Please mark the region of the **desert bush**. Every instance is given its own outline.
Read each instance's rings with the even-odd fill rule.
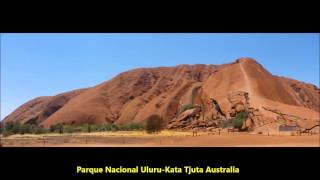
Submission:
[[[92,125],[88,124],[84,124],[86,125],[76,126],[69,126],[70,130],[71,128],[71,133],[76,132],[88,132],[88,133],[92,132]]]
[[[89,132],[97,131],[97,129],[98,129],[96,125],[88,124],[83,124],[79,126],[66,126],[64,127],[68,129],[66,131],[67,133],[80,132],[86,132],[91,133]]]
[[[83,124],[79,126],[73,126],[74,130],[74,132],[86,132],[91,133],[89,132],[97,131],[97,127],[95,125],[89,124]]]
[[[233,121],[234,127],[239,129],[248,117],[249,113],[248,115],[248,112],[241,112],[237,113],[237,114],[235,118],[233,118]]]
[[[54,132],[62,134],[63,133],[70,133],[85,132],[89,132],[96,131],[97,128],[93,128],[96,127],[90,124],[84,124],[76,126],[72,125],[67,125],[57,124],[50,127],[50,132]]]
[[[155,133],[159,132],[163,129],[165,124],[164,123],[163,119],[158,115],[153,115],[149,116],[146,120],[146,129],[148,133]]]
[[[102,131],[101,129],[101,125],[99,125],[91,124],[90,126],[90,130],[91,132],[95,132]],[[87,128],[88,128],[88,127],[87,126]]]
[[[69,125],[55,124],[57,125],[52,125],[49,130],[50,132],[61,133],[59,134],[65,133],[69,133],[84,132],[88,132],[97,131],[97,128],[95,128],[96,126],[89,124],[84,124],[77,126]]]
[[[20,133],[20,131],[21,123],[17,121],[13,122],[9,122],[5,123],[5,131],[8,133],[16,134]]]
[[[128,122],[130,123],[127,123],[119,127],[120,130],[127,131],[140,130],[144,130],[145,128],[144,124],[142,123],[132,122]]]
[[[91,124],[87,124],[87,132],[90,133],[91,133],[92,129],[92,125]]]
[[[75,126],[64,125],[63,128],[63,132],[66,133],[71,133],[78,132],[82,130],[80,126],[80,128]]]
[[[2,122],[1,125],[1,129],[3,137],[6,137],[14,134],[12,131],[13,127],[16,126],[13,122],[10,122],[6,123]]]
[[[98,128],[100,132],[101,131],[115,131],[119,129],[115,124],[111,123],[105,123]]]
[[[52,132],[58,133],[62,134],[64,131],[64,126],[63,125],[59,123],[60,124],[56,124],[51,126],[50,127],[49,131]]]
[[[185,104],[187,105],[183,105],[180,110],[180,114],[181,113],[187,110],[195,108],[196,107],[192,104]]]
[[[8,131],[3,131],[3,135],[2,133],[3,137],[7,137],[13,135],[13,133]]]
[[[240,112],[236,114],[236,117],[231,118],[223,122],[223,128],[229,127],[238,128],[238,129],[241,128],[246,119],[248,118],[249,114],[248,112]]]
[[[15,134],[38,134],[47,133],[48,131],[48,130],[42,127],[31,124],[20,124],[22,123],[15,121],[17,122],[10,122],[6,123],[2,126],[5,126],[2,128],[4,136],[7,136]]]
[[[19,133],[22,134],[29,134],[34,133],[34,129],[33,125],[29,124],[22,124],[20,127]]]
[[[233,127],[234,126],[233,122],[233,118],[229,119],[223,122],[222,127],[224,128],[229,127]]]
[[[43,134],[51,132],[48,130],[50,129],[46,129],[40,126],[34,126],[33,131],[33,133],[38,134]]]

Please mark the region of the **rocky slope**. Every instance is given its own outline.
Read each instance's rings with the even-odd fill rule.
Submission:
[[[241,58],[232,63],[221,65],[181,65],[174,67],[144,68],[136,69],[122,73],[110,80],[91,88],[76,90],[50,97],[40,97],[25,103],[4,119],[5,122],[14,121],[37,124],[47,127],[59,123],[77,125],[84,123],[90,123],[101,124],[107,122],[120,124],[130,121],[142,122],[149,116],[153,114],[160,114],[166,122],[168,128],[190,129],[197,128],[215,128],[228,119],[243,111],[249,112],[249,117],[243,127],[253,129],[272,123],[291,124],[307,127],[316,124],[319,118],[320,96],[320,90],[316,86],[291,79],[272,75],[253,59],[247,58]],[[193,104],[196,108],[179,113],[182,107],[187,104]]]

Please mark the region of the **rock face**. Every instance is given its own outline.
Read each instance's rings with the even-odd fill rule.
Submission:
[[[22,105],[12,113],[4,119],[6,123],[7,122],[14,121],[19,121],[22,123],[36,124],[40,124],[53,114],[56,112],[65,105],[69,101],[78,95],[85,91],[85,89],[80,89],[78,90],[72,91],[54,96],[39,97],[29,101],[26,103]]]
[[[187,110],[178,115],[178,116],[170,121],[168,127],[170,129],[185,128],[188,126],[198,124],[194,122],[198,122],[198,121],[200,118],[201,111],[202,111],[200,106],[196,106],[195,108]]]
[[[275,121],[280,122],[289,122],[289,120],[282,121],[281,118],[289,118],[262,107],[270,107],[279,111],[284,114],[300,117],[297,123],[310,125],[319,118],[320,104],[320,89],[313,85],[286,78],[274,76],[253,59],[247,58],[241,58],[232,63],[220,65],[181,65],[174,67],[144,68],[136,69],[122,73],[110,80],[93,87],[68,92],[54,96],[37,98],[25,103],[4,119],[4,122],[17,121],[36,124],[47,127],[58,123],[76,125],[87,123],[101,124],[107,122],[122,124],[130,121],[143,122],[149,115],[158,114],[165,120],[168,128],[175,129],[215,128],[221,126],[228,119],[234,117],[237,113],[245,111],[250,114],[241,129],[253,129]],[[193,104],[196,108],[179,113],[180,108],[187,104]]]
[[[283,82],[284,86],[288,92],[289,93],[293,96],[295,97],[297,105],[309,108],[319,112],[320,108],[319,106],[320,100],[320,90],[317,86],[310,84],[305,83],[295,80],[283,77],[277,77],[279,81]]]
[[[238,113],[241,112],[248,111],[249,107],[250,107],[249,102],[249,100],[248,93],[243,91],[236,91],[238,92],[234,92],[228,95],[228,99],[231,105],[231,107],[230,116],[233,117]]]

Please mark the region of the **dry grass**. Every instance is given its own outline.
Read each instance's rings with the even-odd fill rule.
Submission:
[[[2,138],[2,143],[4,147],[8,146],[23,147],[84,147],[118,147],[116,146],[125,147],[151,147],[155,146],[174,147],[251,147],[262,147],[266,146],[273,147],[300,147],[307,146],[320,147],[320,139],[319,134],[313,135],[294,136],[286,134],[273,134],[269,135],[263,134],[254,134],[237,132],[229,134],[225,132],[221,132],[220,135],[216,132],[198,132],[197,136],[193,136],[192,131],[172,131],[166,130],[156,134],[149,134],[143,131],[126,131],[104,132],[83,133],[61,134],[50,134],[36,135],[32,134],[18,135],[13,135],[8,137]]]

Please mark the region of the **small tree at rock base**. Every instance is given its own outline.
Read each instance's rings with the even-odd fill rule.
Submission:
[[[64,130],[64,128],[62,124],[59,124],[58,129],[60,134],[63,134]]]
[[[181,113],[187,110],[195,108],[196,107],[192,104],[185,104],[187,105],[183,105],[181,108],[179,113]]]
[[[16,134],[20,133],[21,123],[19,121],[15,121],[13,122],[9,122],[5,123],[4,128],[7,134]]]
[[[61,134],[63,134],[64,128],[62,124],[59,123],[51,126],[50,127],[50,132],[57,132]]]
[[[165,124],[164,123],[163,119],[158,115],[153,115],[149,116],[146,120],[146,129],[147,133],[155,133],[159,132],[163,129]]]
[[[89,134],[90,132],[91,134],[91,130],[92,132],[91,124],[88,124],[88,130],[87,128]]]
[[[240,129],[242,126],[244,122],[245,122],[249,115],[248,112],[240,112],[240,114],[239,112],[233,120],[234,129],[235,128],[236,128]]]
[[[20,126],[20,134],[25,134],[32,133],[32,129],[33,129],[32,125],[28,124],[24,124]]]

